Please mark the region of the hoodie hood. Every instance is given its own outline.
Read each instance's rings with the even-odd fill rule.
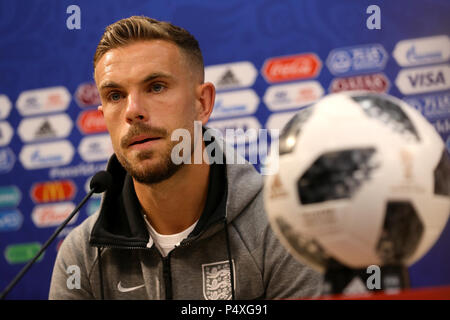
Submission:
[[[203,212],[195,228],[189,236],[187,240],[201,236],[205,237],[210,236],[224,227],[220,222],[226,220],[228,224],[235,219],[257,195],[261,191],[263,183],[262,177],[258,174],[254,167],[239,156],[234,149],[219,138],[215,137],[212,142],[205,141],[208,147],[211,143],[215,143],[215,152],[224,152],[223,163],[211,163],[207,198]],[[107,169],[113,177],[113,186],[103,194],[98,218],[92,230],[89,243],[94,246],[121,247],[130,247],[145,248],[150,239],[141,211],[141,207],[135,193],[132,179],[118,161],[116,156],[112,155],[108,162]],[[226,159],[233,159],[242,164],[226,164]],[[218,228],[210,228],[215,224]]]

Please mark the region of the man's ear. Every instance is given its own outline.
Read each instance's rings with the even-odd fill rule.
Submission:
[[[197,96],[197,120],[201,121],[204,126],[207,123],[213,110],[214,105],[215,101],[215,86],[210,82],[206,82],[198,85],[196,94]]]
[[[100,106],[97,107],[99,108],[97,108],[99,112],[103,115],[103,109],[101,104]]]

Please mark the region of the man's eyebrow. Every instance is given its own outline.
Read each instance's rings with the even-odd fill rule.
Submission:
[[[112,81],[107,81],[103,83],[102,83],[100,87],[100,91],[104,89],[113,88],[122,88],[122,86]]]
[[[146,83],[154,80],[158,78],[172,78],[174,77],[169,74],[161,72],[156,72],[158,73],[153,73],[145,77],[141,82],[142,83]]]
[[[152,81],[159,78],[172,78],[174,77],[169,74],[163,73],[161,72],[157,72],[159,73],[153,73],[147,76],[142,80],[141,79],[140,83],[144,84]],[[105,89],[116,88],[122,88],[124,87],[119,84],[118,84],[113,81],[105,81],[100,87],[100,91]]]

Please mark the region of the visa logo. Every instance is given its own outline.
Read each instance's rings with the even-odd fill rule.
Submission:
[[[450,66],[445,64],[441,65],[437,65],[425,67],[402,69],[397,76],[395,83],[396,85],[403,94],[415,94],[436,91],[441,91],[450,89]]]
[[[445,80],[443,72],[442,71],[435,74],[434,72],[430,72],[423,74],[409,75],[408,78],[410,82],[413,87],[420,86],[425,86],[427,87],[437,85],[441,83],[441,84],[445,85]]]

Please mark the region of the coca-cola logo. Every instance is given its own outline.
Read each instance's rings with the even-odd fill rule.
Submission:
[[[100,111],[96,110],[88,110],[80,113],[77,121],[77,125],[80,131],[85,134],[89,134],[105,132],[107,131],[106,123],[105,123],[103,115]]]
[[[284,57],[279,57],[268,59],[265,63],[262,71],[263,75],[268,82],[278,82],[295,80],[311,78],[315,77],[319,74],[321,66],[321,61],[315,54],[309,53],[307,54],[303,54]]]
[[[76,91],[75,96],[77,102],[80,107],[97,106],[101,104],[101,101],[99,93],[95,84],[96,83],[84,83],[80,85],[79,86]]]

